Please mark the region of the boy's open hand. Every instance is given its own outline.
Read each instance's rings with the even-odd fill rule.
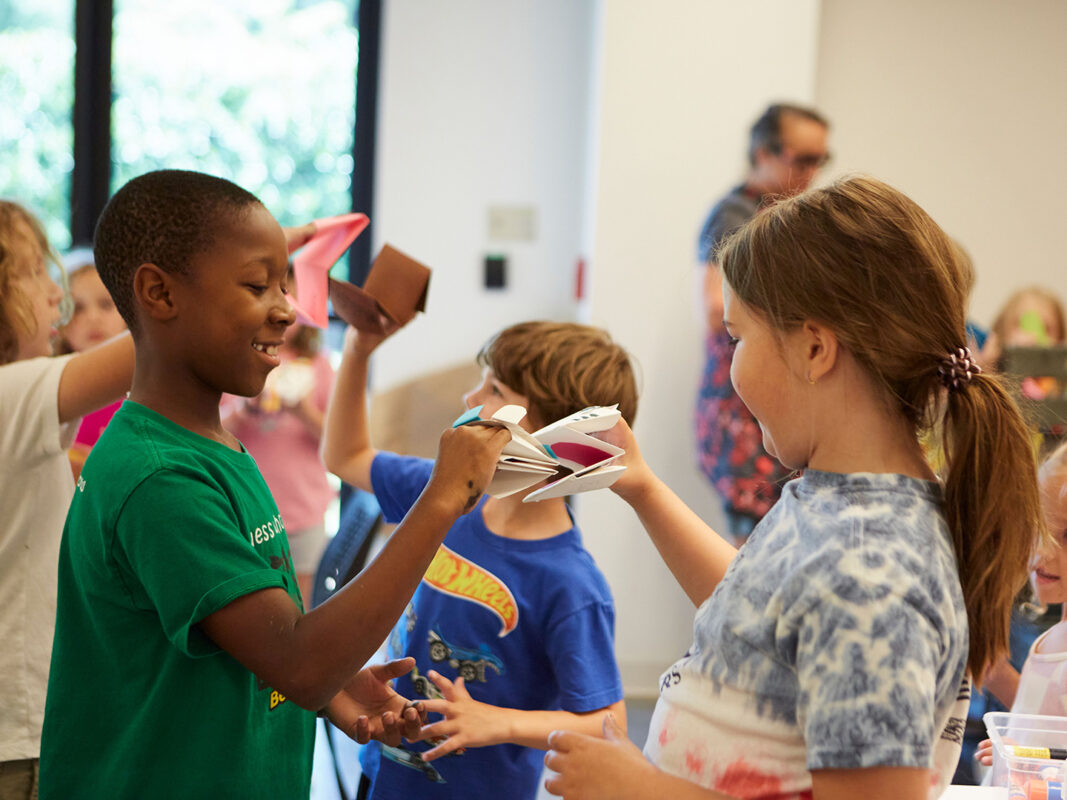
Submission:
[[[426,713],[422,703],[412,703],[392,689],[390,681],[411,671],[415,665],[414,659],[410,657],[361,669],[327,706],[327,716],[336,727],[362,745],[373,738],[393,746],[400,744],[401,739],[418,740],[421,727],[426,721]]]
[[[473,509],[491,480],[501,452],[511,439],[511,433],[501,425],[485,422],[476,422],[445,430],[440,440],[438,455],[429,484],[423,494],[432,492],[456,511],[457,515],[466,513]]]
[[[570,800],[621,800],[625,798],[649,796],[650,784],[657,770],[617,725],[613,715],[607,714],[603,720],[603,739],[573,732],[557,730],[549,735],[549,749],[544,760],[546,767],[559,774],[546,777],[545,786],[549,793]]]
[[[503,742],[505,734],[494,727],[500,722],[500,709],[473,699],[465,688],[464,679],[460,676],[454,682],[430,669],[427,674],[442,694],[443,698],[423,701],[426,712],[445,715],[445,719],[423,727],[419,736],[424,740],[432,740],[442,736],[448,739],[422,755],[425,761],[431,761],[468,746],[475,747]]]

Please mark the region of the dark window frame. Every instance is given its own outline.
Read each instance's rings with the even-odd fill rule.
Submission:
[[[75,52],[73,126],[73,164],[70,201],[71,247],[91,246],[96,220],[110,196],[111,162],[111,136],[113,0],[75,0]],[[359,0],[356,20],[359,42],[359,57],[357,63],[353,157],[352,208],[365,213],[373,220],[375,141],[381,24],[381,0]],[[371,265],[370,229],[357,239],[349,252],[348,271],[350,280],[361,285]]]

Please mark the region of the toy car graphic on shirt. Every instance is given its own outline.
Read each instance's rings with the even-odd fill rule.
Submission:
[[[467,682],[486,682],[486,666],[492,669],[499,675],[504,673],[504,666],[501,660],[491,652],[484,642],[478,650],[459,647],[443,639],[436,631],[431,629],[428,634],[430,658],[435,662],[448,661],[449,665],[458,671],[459,675]]]
[[[414,691],[418,694],[428,699],[443,699],[443,695],[432,682],[424,675],[420,674],[417,666],[412,669],[410,676]]]
[[[432,764],[423,760],[420,753],[402,748],[381,744],[381,753],[384,757],[402,766],[421,771],[427,779],[433,782],[442,784],[447,782],[435,768]]]

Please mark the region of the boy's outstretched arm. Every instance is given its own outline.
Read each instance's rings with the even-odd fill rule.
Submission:
[[[545,750],[549,748],[548,737],[554,730],[565,729],[595,736],[601,733],[604,715],[611,713],[624,731],[626,726],[626,711],[624,701],[619,701],[609,706],[589,712],[577,713],[560,710],[527,710],[499,707],[474,700],[466,689],[463,677],[458,677],[454,682],[430,669],[428,676],[442,693],[442,699],[422,700],[422,705],[428,713],[443,714],[445,719],[422,727],[420,738],[426,741],[448,736],[448,739],[425,753],[423,759],[429,761],[442,757],[464,747],[476,747],[508,743]]]
[[[377,650],[399,618],[451,525],[460,516],[474,507],[492,477],[500,452],[511,437],[505,428],[480,424],[447,430],[442,436],[438,459],[426,488],[372,563],[327,602],[303,615],[283,589],[271,588],[244,595],[200,621],[205,634],[274,689],[304,708],[320,710],[343,688]]]
[[[345,335],[342,361],[336,375],[333,390],[326,414],[321,442],[322,459],[327,469],[351,485],[368,492],[372,491],[371,480],[371,466],[377,452],[371,445],[366,395],[369,356],[388,334],[378,335],[359,331],[349,326]]]

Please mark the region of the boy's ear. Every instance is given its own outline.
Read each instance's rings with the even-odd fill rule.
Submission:
[[[805,373],[808,382],[817,382],[831,371],[835,365],[839,354],[839,343],[835,333],[830,329],[821,323],[813,320],[806,320],[802,327],[802,339],[804,346]]]
[[[144,263],[137,268],[133,281],[133,291],[135,300],[148,316],[159,321],[165,321],[173,318],[178,313],[172,292],[172,276],[152,263]]]

